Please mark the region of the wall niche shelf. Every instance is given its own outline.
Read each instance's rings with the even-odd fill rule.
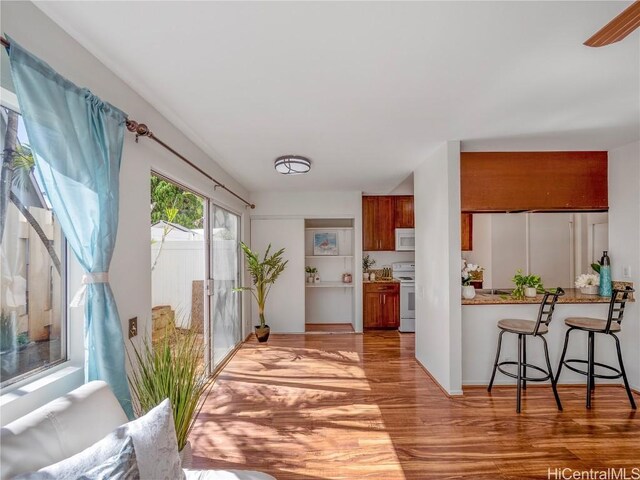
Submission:
[[[354,251],[355,239],[354,218],[347,219],[343,218],[335,219],[326,218],[320,219],[305,219],[305,266],[317,268],[321,281],[317,283],[305,283],[305,322],[309,324],[318,323],[349,323],[355,326],[355,274]],[[330,247],[336,255],[314,255],[314,243],[316,243],[316,234],[318,238],[317,243],[321,246],[320,242],[330,238]],[[351,274],[353,278],[352,283],[343,283],[342,278],[345,273]],[[333,238],[336,242],[333,247]],[[317,235],[324,233],[329,235]]]
[[[353,288],[355,284],[351,283],[336,282],[332,282],[326,281],[328,282],[311,283],[307,283],[306,286],[308,288]]]
[[[305,231],[333,231],[337,230],[346,231],[352,231],[354,227],[307,227],[306,226]]]

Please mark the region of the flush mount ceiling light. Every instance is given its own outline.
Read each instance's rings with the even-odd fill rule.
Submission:
[[[297,155],[287,155],[276,158],[274,165],[277,172],[286,175],[291,175],[304,174],[309,172],[311,168],[311,161],[305,157]]]

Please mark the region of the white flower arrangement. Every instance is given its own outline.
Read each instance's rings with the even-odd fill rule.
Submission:
[[[462,286],[469,286],[473,278],[473,274],[477,272],[479,273],[484,271],[484,268],[479,265],[475,264],[467,264],[465,263],[461,273]]]
[[[576,278],[575,285],[578,288],[584,288],[592,286],[599,286],[599,282],[600,280],[599,275],[593,274],[581,274]]]

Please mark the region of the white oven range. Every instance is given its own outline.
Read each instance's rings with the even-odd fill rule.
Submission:
[[[392,270],[393,278],[400,281],[400,325],[398,330],[401,332],[415,332],[415,264],[412,262],[398,262],[392,264]]]

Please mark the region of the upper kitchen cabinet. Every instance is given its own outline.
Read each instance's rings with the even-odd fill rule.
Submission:
[[[581,210],[596,211],[608,211],[607,151],[566,152],[461,152],[461,204],[463,212],[563,211]]]
[[[363,196],[362,200],[363,210],[363,251],[391,251],[395,250],[395,202],[393,196]]]
[[[406,195],[393,197],[395,204],[395,228],[414,228],[415,224],[414,219],[414,198],[410,195]]]
[[[473,245],[472,241],[473,237],[473,218],[472,214],[466,213],[461,213],[461,251],[469,251],[473,250]]]

